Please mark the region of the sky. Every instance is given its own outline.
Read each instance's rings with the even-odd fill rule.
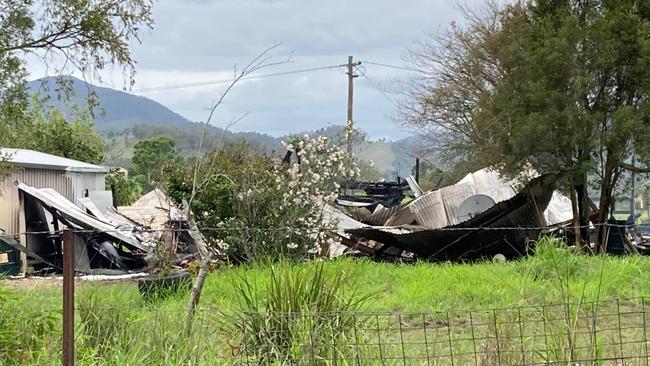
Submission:
[[[354,84],[354,124],[375,139],[385,138],[391,140],[407,136],[408,132],[396,122],[397,109],[395,102],[400,99],[401,82],[415,76],[413,72],[371,64],[375,63],[410,67],[405,57],[409,49],[415,49],[417,41],[425,41],[430,35],[448,31],[452,22],[462,23],[457,0],[360,0],[356,1],[332,0],[161,0],[153,3],[154,29],[142,34],[142,44],[133,44],[133,52],[137,65],[136,83],[129,92],[154,99],[192,121],[203,121],[207,116],[207,108],[220,94],[226,84],[220,83],[191,87],[175,88],[182,85],[231,79],[234,66],[246,64],[264,50],[276,44],[281,44],[271,52],[272,62],[291,61],[258,71],[258,75],[345,64],[349,54],[362,63]],[[217,111],[212,124],[223,127],[234,118],[247,114],[232,130],[265,132],[275,136],[345,123],[347,107],[347,78],[344,67],[243,81],[234,88]],[[124,78],[114,72],[102,80],[102,85],[122,89]],[[483,2],[479,0],[466,0],[461,3],[471,7]],[[33,66],[32,78],[45,76]]]

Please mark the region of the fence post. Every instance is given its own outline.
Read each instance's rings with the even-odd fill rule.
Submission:
[[[74,234],[72,230],[66,229],[63,233],[63,366],[74,366],[74,278],[75,274],[74,267]]]

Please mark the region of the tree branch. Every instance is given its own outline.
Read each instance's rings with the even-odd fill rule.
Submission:
[[[619,165],[620,168],[636,173],[650,173],[650,167],[648,167],[644,168],[635,166],[631,164],[622,162]]]

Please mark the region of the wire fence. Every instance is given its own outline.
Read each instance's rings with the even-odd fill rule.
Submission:
[[[268,227],[255,227],[225,226],[216,227],[184,228],[167,227],[151,229],[151,228],[134,227],[110,229],[82,229],[78,228],[70,229],[75,233],[87,234],[100,233],[110,234],[113,233],[125,233],[129,232],[138,233],[151,233],[153,234],[165,232],[194,232],[198,233],[211,232],[239,231],[252,232],[312,232],[331,231],[334,229],[330,226],[316,227],[292,226]],[[561,229],[565,230],[588,229],[593,229],[599,227],[627,229],[629,228],[640,229],[650,229],[650,224],[622,224],[605,222],[585,225],[570,225],[520,226],[488,226],[466,227],[441,227],[430,230],[456,232],[487,231],[529,231],[533,230],[550,231]],[[0,238],[16,238],[28,235],[53,235],[62,234],[67,229],[58,229],[54,230],[32,231],[7,233],[0,231]],[[380,228],[389,230],[393,228],[399,229],[401,226],[381,226]],[[364,224],[359,226],[366,228],[373,226]]]
[[[583,303],[568,303],[479,310],[458,310],[418,313],[303,313],[223,312],[211,307],[197,310],[189,328],[183,308],[171,309],[156,302],[137,308],[105,308],[91,301],[77,300],[75,336],[77,364],[127,364],[150,365],[173,364],[209,365],[220,364],[247,365],[546,365],[554,364],[571,365],[603,364],[620,365],[649,365],[647,297]],[[54,342],[49,350],[39,355],[29,354],[39,363],[50,364],[60,360],[60,345]],[[17,338],[28,339],[37,336],[59,336],[59,328],[48,335],[38,334],[33,325],[26,324]],[[18,352],[38,352],[25,347]],[[19,357],[13,349],[12,357]],[[0,349],[0,355],[8,351]]]

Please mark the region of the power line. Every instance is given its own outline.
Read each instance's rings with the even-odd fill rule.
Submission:
[[[400,66],[393,65],[382,63],[367,61],[363,60],[365,61],[361,61],[365,64],[368,64],[385,67],[390,68],[403,70],[421,73],[426,73],[423,71],[418,69]]]
[[[229,83],[233,81],[231,77],[230,79],[224,79],[201,82],[171,85],[146,88],[133,90],[133,92],[139,93],[186,88],[218,84]],[[311,72],[331,69],[335,69],[348,66],[345,64],[341,64],[339,65],[335,65],[311,68],[293,70],[289,71],[250,76],[242,78],[241,80],[252,80],[280,76]]]
[[[366,75],[366,73],[365,68],[362,73],[359,74],[368,81],[371,86],[379,92],[391,103],[395,106],[399,108],[400,107],[398,103],[396,102],[385,92],[375,83]]]

